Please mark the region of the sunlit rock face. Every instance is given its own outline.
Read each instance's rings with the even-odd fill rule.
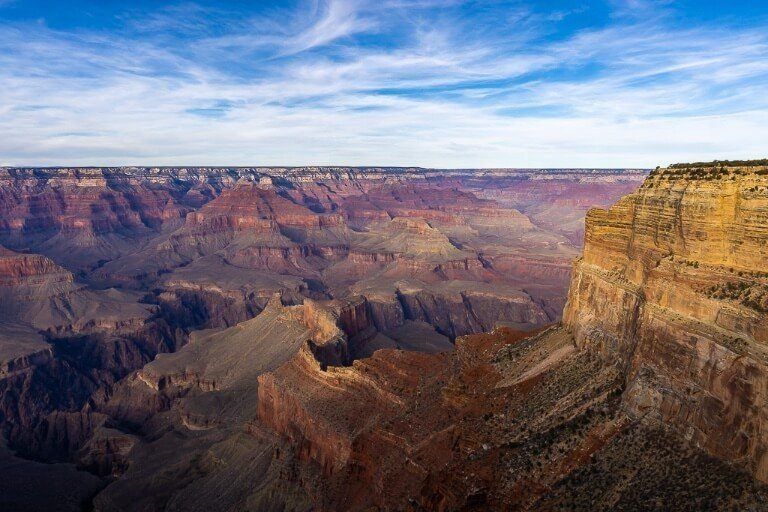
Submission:
[[[768,246],[768,169],[764,167],[681,167],[655,170],[639,189],[607,210],[591,210],[587,216],[584,255],[575,264],[564,321],[575,335],[579,346],[596,350],[606,358],[624,364],[627,384],[626,406],[633,416],[670,424],[715,455],[746,465],[760,480],[768,480],[768,410],[765,406],[768,395]]]

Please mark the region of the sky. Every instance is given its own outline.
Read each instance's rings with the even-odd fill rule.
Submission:
[[[202,1],[193,2],[0,0],[0,165],[369,165],[456,168],[485,167],[651,167],[682,161],[768,157],[768,1],[663,0],[540,1],[382,0]]]

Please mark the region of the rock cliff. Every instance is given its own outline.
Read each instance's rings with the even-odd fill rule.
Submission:
[[[760,166],[680,165],[653,171],[636,193],[628,195],[607,210],[591,210],[587,216],[584,254],[575,264],[564,322],[574,333],[578,346],[591,349],[623,367],[627,388],[623,403],[632,417],[673,426],[692,441],[718,457],[742,464],[761,480],[768,481],[768,306],[768,168]]]

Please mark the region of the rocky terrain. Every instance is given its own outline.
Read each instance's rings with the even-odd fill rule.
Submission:
[[[758,163],[737,165],[714,163],[656,169],[637,192],[626,196],[608,210],[592,209],[587,217],[586,242],[582,257],[576,262],[563,323],[531,337],[503,329],[457,339],[455,352],[431,355],[383,350],[346,368],[324,370],[297,357],[259,379],[259,419],[280,434],[292,457],[307,461],[291,475],[309,495],[313,508],[332,510],[760,510],[768,507],[765,466],[765,298],[767,223],[768,168]]]
[[[485,334],[458,335],[452,350],[434,317],[409,319],[407,328],[382,326],[376,294],[305,298],[299,306],[276,292],[256,317],[228,328],[197,332],[179,352],[162,356],[117,384],[112,393],[92,405],[104,419],[77,464],[121,477],[98,493],[93,502],[96,510],[724,510],[765,510],[768,500],[763,453],[765,304],[762,292],[768,236],[764,231],[768,167],[713,165],[656,169],[640,188],[607,210],[593,209],[587,216],[584,255],[576,260],[563,322],[526,333],[498,323]],[[431,223],[409,220],[406,229],[430,237],[429,253],[445,257]]]
[[[655,170],[637,193],[627,196],[608,210],[592,210],[587,218],[586,245],[583,256],[576,264],[564,323],[574,332],[578,346],[593,348],[604,357],[622,366],[628,386],[624,402],[630,416],[661,424],[674,425],[691,441],[716,456],[738,463],[763,482],[768,479],[766,416],[768,317],[768,167],[758,165],[730,166],[722,165],[680,166]]]
[[[502,327],[490,334],[460,337],[455,350],[436,354],[386,349],[346,366],[328,366],[310,347],[331,338],[335,347],[350,342],[343,337],[312,332],[304,306],[284,307],[274,303],[246,326],[231,328],[209,341],[220,359],[231,363],[228,348],[245,355],[235,364],[201,368],[191,342],[176,355],[156,361],[127,381],[108,406],[114,418],[140,414],[141,427],[134,431],[121,478],[101,491],[94,500],[96,510],[693,510],[759,510],[765,507],[768,489],[744,471],[698,449],[679,432],[636,420],[626,413],[623,397],[627,386],[620,368],[606,364],[595,351],[577,349],[570,331],[558,326],[534,336]]]
[[[641,172],[320,168],[1,169],[0,180],[0,423],[4,441],[0,464],[11,476],[0,485],[0,505],[6,509],[138,510],[762,510],[768,505],[765,421],[768,290],[768,167],[758,162],[712,163]],[[49,478],[61,483],[37,492],[31,478]]]

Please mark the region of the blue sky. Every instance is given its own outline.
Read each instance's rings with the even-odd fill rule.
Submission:
[[[0,0],[0,165],[416,165],[434,167],[648,167],[677,161],[768,156],[768,1],[621,0],[591,1],[333,0],[158,2]]]

